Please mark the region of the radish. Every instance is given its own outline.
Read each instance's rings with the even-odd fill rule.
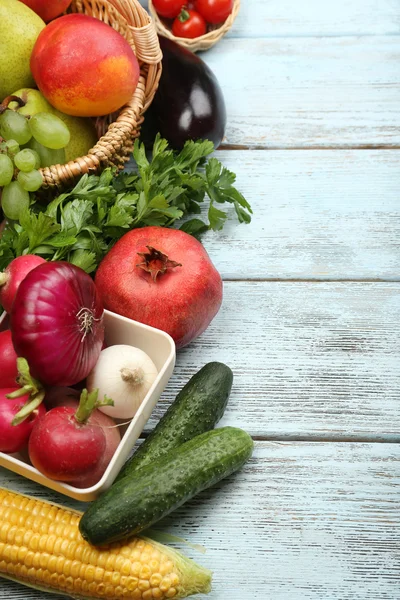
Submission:
[[[17,357],[12,343],[11,330],[6,330],[1,332],[0,333],[0,388],[13,387],[15,386],[18,373],[17,366]]]
[[[17,257],[8,265],[4,271],[0,273],[0,303],[6,312],[10,313],[15,296],[19,286],[28,273],[39,265],[46,262],[45,259],[35,255],[27,255]]]
[[[34,425],[46,412],[44,405],[40,404],[37,408],[32,411],[24,421],[17,425],[13,425],[14,418],[23,408],[29,400],[29,393],[14,399],[8,399],[8,395],[20,391],[14,387],[0,389],[0,452],[9,453],[19,452],[27,446],[30,435]]]
[[[203,332],[217,313],[222,303],[222,279],[201,243],[183,231],[154,226],[135,229],[125,234],[110,250],[100,264],[95,277],[96,286],[106,309],[170,333],[178,348],[185,346]]]
[[[119,445],[121,437],[119,428],[111,418],[97,409],[92,412],[91,419],[103,429],[106,440],[106,446],[101,459],[96,468],[83,476],[78,480],[69,483],[78,488],[88,488],[95,484],[100,480]],[[51,388],[46,396],[45,401],[48,408],[59,406],[71,407],[76,411],[79,405],[79,398],[80,394],[76,389],[70,388]]]
[[[69,482],[83,479],[96,469],[101,461],[106,448],[106,437],[103,429],[93,417],[92,414],[95,409],[104,404],[112,404],[112,400],[106,398],[102,401],[98,401],[98,390],[89,394],[86,389],[82,391],[77,411],[73,406],[60,406],[49,410],[43,418],[37,421],[30,436],[28,448],[30,460],[37,469],[47,477],[55,480]]]

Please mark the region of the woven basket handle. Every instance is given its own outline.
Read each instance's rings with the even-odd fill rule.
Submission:
[[[133,37],[137,59],[148,64],[156,64],[160,62],[162,58],[162,53],[159,45],[157,33],[155,25],[153,21],[148,14],[139,3],[131,0],[108,0],[109,3],[124,17],[128,24]]]

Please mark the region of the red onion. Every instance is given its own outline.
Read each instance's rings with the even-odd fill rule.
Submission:
[[[76,384],[88,375],[98,360],[104,338],[103,307],[94,283],[90,276],[81,269],[66,262],[46,262],[33,269],[21,283],[16,295],[11,312],[11,323],[12,339],[17,355],[23,357],[28,361],[32,375],[46,385],[68,386]]]

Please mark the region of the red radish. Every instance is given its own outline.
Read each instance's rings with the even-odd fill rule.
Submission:
[[[113,247],[100,264],[95,278],[96,286],[106,308],[116,313],[163,330],[170,334],[179,348],[185,346],[205,330],[219,310],[222,300],[222,280],[201,243],[183,231],[152,226],[132,230],[123,236]]]
[[[12,423],[16,415],[26,404],[29,400],[29,394],[13,399],[6,398],[8,394],[17,392],[18,388],[13,387],[0,389],[0,452],[9,453],[19,452],[27,446],[30,434],[35,423],[45,414],[46,410],[42,403],[21,423],[17,425],[13,425]]]
[[[120,430],[113,420],[113,419],[96,409],[91,415],[91,419],[103,429],[106,441],[106,446],[101,459],[96,468],[83,476],[79,480],[70,482],[70,484],[78,488],[88,488],[95,484],[100,480],[119,445],[121,439]],[[48,408],[52,408],[59,406],[71,407],[76,411],[79,405],[79,398],[80,394],[76,389],[65,387],[63,388],[51,388],[46,395],[45,401]]]
[[[10,313],[15,296],[19,286],[28,273],[39,265],[47,262],[42,258],[35,255],[27,255],[17,257],[8,265],[4,271],[0,273],[0,303],[6,312]]]
[[[16,379],[18,375],[17,364],[17,357],[12,343],[11,332],[9,329],[4,331],[0,332],[0,388],[13,387],[16,385]]]
[[[67,386],[76,384],[88,375],[98,360],[104,338],[103,307],[94,283],[90,276],[81,269],[69,263],[56,261],[43,263],[29,273],[21,283],[14,301],[11,316],[12,341],[17,354],[26,358],[30,366],[32,374],[44,384],[49,385]]]
[[[49,410],[43,418],[37,421],[30,436],[28,449],[31,462],[37,469],[47,477],[56,480],[67,482],[71,482],[89,475],[97,468],[103,457],[106,447],[106,437],[103,429],[93,417],[92,413],[99,405],[112,403],[108,398],[101,402],[97,401],[97,390],[89,395],[85,389],[81,395],[78,409],[72,406],[60,406]]]

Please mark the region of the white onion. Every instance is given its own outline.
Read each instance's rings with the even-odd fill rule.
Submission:
[[[128,345],[114,345],[102,350],[98,361],[86,381],[89,392],[97,388],[99,392],[98,398],[103,398],[105,395],[113,400],[115,406],[103,406],[97,409],[112,417],[119,419],[131,419],[136,413],[156,378],[158,374],[157,368],[149,356],[141,349]]]

